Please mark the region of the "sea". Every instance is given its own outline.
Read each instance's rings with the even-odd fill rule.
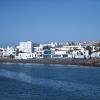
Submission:
[[[92,67],[87,66],[71,65],[50,64],[20,64],[22,63],[17,64],[5,63],[1,63],[0,66],[0,100],[100,100],[100,68],[98,67],[90,66]]]

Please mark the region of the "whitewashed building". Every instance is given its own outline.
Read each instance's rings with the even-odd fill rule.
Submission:
[[[3,56],[8,56],[12,55],[15,56],[16,55],[16,51],[14,46],[6,46],[8,47],[4,49],[3,52]]]
[[[76,58],[88,58],[89,57],[89,53],[88,50],[86,50],[80,49],[82,50],[78,49],[80,50],[76,49],[78,50],[74,50],[72,53],[73,56],[71,57]]]
[[[37,58],[52,58],[52,54],[51,49],[44,49],[45,46],[49,46],[47,45],[43,44],[45,45],[41,45],[38,47],[34,47],[34,51],[36,52]]]
[[[66,51],[61,51],[63,50],[57,51],[59,50],[55,51],[54,52],[53,57],[56,58],[62,58],[66,55]]]
[[[17,45],[18,53],[19,51],[18,55],[15,56],[15,59],[31,59],[35,57],[36,57],[35,53],[33,53],[33,43],[31,41],[27,41],[25,42],[20,42],[19,45],[18,47]]]
[[[32,59],[37,58],[37,57],[36,53],[19,53],[19,55],[14,57],[16,58],[14,59]]]
[[[31,41],[27,41],[25,42],[21,42],[20,41],[19,46],[16,47],[20,50],[19,51],[27,53],[26,52],[32,53],[33,49],[33,43]]]

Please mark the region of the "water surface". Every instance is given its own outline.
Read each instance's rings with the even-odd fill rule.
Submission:
[[[39,64],[13,64],[7,63],[9,64],[0,64],[0,100],[100,100],[100,68],[94,67],[89,67],[66,65]]]

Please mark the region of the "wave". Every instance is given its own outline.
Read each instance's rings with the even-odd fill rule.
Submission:
[[[48,79],[42,78],[38,78],[34,77],[22,72],[18,72],[10,71],[3,69],[1,69],[0,72],[0,76],[3,77],[4,77],[17,80],[22,82],[29,83],[34,85],[38,85],[42,86],[49,87],[60,90],[74,93],[75,94],[80,94],[81,96],[92,97],[90,96],[95,97],[96,95],[96,97],[100,96],[100,87],[98,86],[93,85],[89,84],[80,84],[71,82],[63,81]]]

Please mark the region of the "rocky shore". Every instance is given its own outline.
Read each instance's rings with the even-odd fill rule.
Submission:
[[[25,60],[19,59],[21,60],[12,59],[8,58],[10,59],[7,58],[7,59],[0,58],[0,63],[25,63],[23,64],[28,63],[41,64],[58,64],[71,65],[77,65],[90,66],[95,66],[100,67],[100,58],[88,59],[52,59],[54,58],[50,59],[45,58],[41,59],[31,59]]]

